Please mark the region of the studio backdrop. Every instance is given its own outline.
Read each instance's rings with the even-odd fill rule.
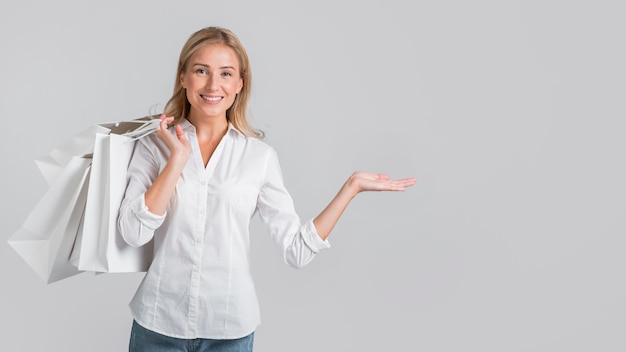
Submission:
[[[191,33],[205,26],[223,26],[235,32],[248,50],[252,67],[250,122],[266,133],[266,142],[276,148],[286,184],[304,221],[319,213],[351,173],[358,170],[386,173],[392,178],[417,177],[417,184],[403,193],[363,193],[353,201],[329,238],[332,247],[300,271],[286,266],[259,220],[254,218],[251,234],[253,272],[260,300],[262,321],[255,336],[255,351],[430,351],[435,352],[626,351],[625,255],[626,236],[625,93],[624,5],[617,1],[351,1],[57,1],[3,2],[0,6],[0,99],[3,112],[0,261],[1,351],[127,351],[132,319],[127,305],[143,277],[143,273],[78,274],[47,285],[6,242],[21,226],[49,186],[34,162],[61,142],[95,124],[142,117],[164,105],[171,95],[179,51]]]

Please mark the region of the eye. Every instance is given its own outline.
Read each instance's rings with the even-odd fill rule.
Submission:
[[[232,75],[232,73],[228,72],[222,72],[222,76],[225,77],[231,77]]]
[[[206,75],[208,73],[206,69],[203,68],[199,68],[195,70],[195,73],[201,75]]]

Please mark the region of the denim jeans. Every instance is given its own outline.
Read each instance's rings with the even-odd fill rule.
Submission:
[[[182,339],[169,337],[144,328],[135,321],[133,321],[129,347],[129,352],[252,352],[254,336],[254,332],[249,335],[242,338],[229,340],[209,339]]]

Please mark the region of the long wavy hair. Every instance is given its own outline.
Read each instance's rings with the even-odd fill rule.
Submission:
[[[260,130],[251,127],[247,119],[247,112],[251,89],[251,71],[247,52],[237,37],[228,29],[217,27],[207,27],[197,31],[191,35],[183,47],[180,54],[173,92],[173,94],[165,106],[164,113],[168,116],[174,116],[174,124],[179,123],[182,119],[187,118],[191,107],[186,95],[185,89],[182,87],[180,78],[182,73],[186,71],[189,60],[198,49],[208,44],[223,44],[231,48],[237,56],[239,63],[239,74],[243,81],[243,86],[239,93],[237,94],[233,103],[226,111],[226,118],[235,128],[248,137],[260,138],[264,138],[264,133]]]

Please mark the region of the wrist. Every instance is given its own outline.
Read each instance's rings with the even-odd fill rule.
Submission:
[[[351,175],[348,179],[344,184],[341,190],[341,193],[343,193],[351,199],[353,199],[359,192],[358,184],[355,180],[354,175]]]
[[[186,164],[190,156],[183,152],[178,152],[180,153],[171,153],[168,159],[168,160],[167,164],[176,169],[180,169],[182,170]]]

